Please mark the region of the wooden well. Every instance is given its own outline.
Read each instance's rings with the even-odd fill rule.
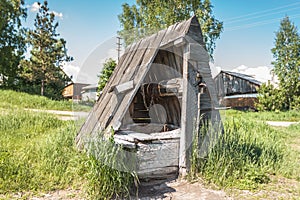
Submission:
[[[215,108],[218,104],[216,92],[209,65],[209,57],[205,49],[199,22],[195,16],[188,20],[173,25],[164,30],[143,39],[126,48],[124,54],[121,58],[118,65],[90,114],[78,134],[77,139],[78,147],[82,146],[83,138],[94,136],[101,132],[110,132],[111,128],[115,130],[114,138],[115,142],[123,145],[126,150],[136,153],[136,167],[139,177],[144,180],[169,178],[176,175],[181,171],[189,168],[189,163],[191,152],[191,146],[193,135],[200,130],[200,116],[205,114],[213,125],[219,126],[220,120],[219,113]]]

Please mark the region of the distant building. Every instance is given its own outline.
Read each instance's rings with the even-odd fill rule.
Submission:
[[[261,86],[261,82],[248,75],[235,72],[226,71],[222,70],[214,79],[216,86],[217,93],[220,104],[224,106],[229,107],[240,109],[255,108],[255,104],[257,101],[257,89]]]
[[[97,95],[97,91],[98,85],[96,84],[93,84],[83,87],[81,92],[82,94],[82,100],[85,101],[96,101],[98,97]]]
[[[69,99],[75,100],[77,101],[81,100],[82,96],[81,94],[82,88],[89,85],[90,84],[78,83],[71,83],[67,85],[63,90],[62,94],[64,98]]]

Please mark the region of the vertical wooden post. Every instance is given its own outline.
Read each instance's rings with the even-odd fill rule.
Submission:
[[[196,130],[197,124],[196,125],[197,115],[197,101],[198,103],[197,96],[198,91],[197,76],[197,61],[191,59],[191,48],[190,44],[186,44],[184,48],[183,63],[183,84],[182,103],[181,126],[180,148],[179,153],[179,171],[182,176],[186,175],[190,168],[190,160],[192,147],[193,135]]]

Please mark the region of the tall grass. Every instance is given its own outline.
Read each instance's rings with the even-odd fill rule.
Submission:
[[[98,152],[97,157],[90,153],[79,152],[75,147],[74,140],[77,131],[75,122],[69,121],[67,122],[58,120],[55,116],[44,113],[33,113],[17,109],[13,112],[8,113],[0,116],[0,194],[4,194],[8,195],[8,199],[12,198],[11,194],[17,192],[34,194],[36,193],[69,188],[81,189],[85,193],[84,198],[93,199],[109,199],[112,197],[125,197],[129,195],[129,188],[133,185],[134,177],[134,173],[123,172],[106,164],[101,158],[117,163],[118,161],[116,155],[120,147],[111,144],[101,143],[101,152]]]
[[[197,145],[198,141],[194,142],[192,161],[191,177],[196,178],[199,176],[204,177],[208,182],[212,182],[222,187],[237,187],[242,189],[246,188],[249,189],[258,187],[259,184],[264,183],[268,183],[270,174],[284,173],[290,169],[283,170],[282,167],[285,163],[287,155],[287,149],[280,134],[274,129],[261,122],[255,122],[250,120],[246,120],[242,118],[227,119],[224,124],[224,133],[219,135],[215,144],[211,146],[207,156],[203,157],[199,156]]]
[[[75,172],[77,167],[73,160],[79,156],[76,151],[72,149],[75,130],[75,126],[70,122],[63,122],[59,120],[54,116],[41,113],[31,113],[22,111],[18,111],[11,114],[0,116],[0,152],[1,156],[0,169],[0,193],[33,190],[31,191],[44,190],[51,190],[65,187],[73,182],[74,177],[79,178]]]
[[[10,90],[0,90],[0,107],[8,109],[23,108],[45,109],[62,110],[66,110],[73,111],[71,110],[80,111],[88,111],[92,108],[91,107],[74,103],[74,104],[70,101],[65,100],[59,101],[52,100],[42,96],[35,95],[31,95],[26,93],[18,92]]]
[[[138,179],[133,167],[135,164],[131,157],[126,154],[122,147],[114,143],[113,139],[107,140],[100,136],[95,138],[94,138],[88,142],[87,150],[87,155],[89,156],[89,160],[87,163],[87,167],[89,170],[87,174],[87,191],[89,195],[93,199],[113,199],[111,198],[123,199],[128,198],[130,194],[130,190],[135,186],[137,186]]]

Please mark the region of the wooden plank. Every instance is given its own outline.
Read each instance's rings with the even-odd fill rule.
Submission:
[[[182,132],[180,141],[179,164],[180,170],[183,174],[185,170],[189,170],[190,164],[190,160],[192,140],[193,134],[196,129],[196,124],[195,124],[197,116],[197,99],[198,87],[196,81],[196,62],[188,59],[189,52],[190,50],[188,44],[185,48],[183,68],[183,88],[184,88],[182,96],[182,109],[181,128]]]
[[[157,54],[159,45],[165,34],[165,31],[160,31],[156,36],[155,40],[153,41],[148,41],[152,43],[148,45],[147,52],[144,56],[140,68],[138,72],[134,78],[135,88],[129,92],[125,95],[122,102],[121,102],[119,107],[115,114],[116,117],[115,117],[111,123],[113,128],[117,131],[121,125],[121,123],[120,123],[123,118],[125,114],[125,113],[136,94],[149,69],[152,62]]]
[[[154,141],[155,140],[162,140],[179,139],[180,137],[181,129],[174,129],[176,130],[166,132],[158,133],[151,133],[151,135]]]
[[[122,84],[115,86],[115,89],[116,93],[123,93],[134,88],[134,84],[133,81],[130,81],[126,82]]]
[[[138,170],[152,169],[157,168],[171,166],[178,166],[178,156],[179,144],[179,140],[175,141],[175,142],[171,140],[168,142],[163,143],[159,143],[141,144],[142,143],[137,144],[137,150],[138,166]]]
[[[176,166],[169,166],[165,167],[152,169],[140,170],[137,172],[138,174],[139,179],[147,179],[148,181],[152,179],[158,180],[161,179],[165,179],[172,178],[176,176],[178,172],[178,167]],[[152,184],[152,181],[151,182]]]
[[[78,134],[77,139],[78,137],[77,142],[80,147],[80,137],[83,137],[83,135],[88,135],[92,133],[93,132],[97,132],[96,126],[99,126],[99,121],[101,121],[101,117],[104,112],[105,116],[109,111],[110,107],[106,106],[111,104],[109,104],[111,97],[112,96],[108,94],[108,91],[111,86],[114,82],[118,75],[119,70],[125,67],[126,67],[126,60],[127,60],[131,57],[134,52],[135,51],[131,51],[140,43],[133,45],[125,49],[125,52],[121,58],[119,63],[114,72],[110,78],[105,88],[104,89],[102,94],[94,106],[92,111],[87,118],[85,122],[82,126]]]
[[[106,110],[100,115],[98,120],[100,121],[101,125],[101,127],[105,129],[111,126],[109,126],[111,121],[113,120],[116,109],[118,109],[118,104],[120,104],[122,97],[123,99],[124,94],[120,93],[116,94],[111,94],[110,97],[109,101],[104,101],[102,105],[102,109]],[[120,82],[120,78],[119,80],[120,75],[119,73],[125,70],[132,61],[133,57],[137,54],[137,50],[142,43],[142,41],[140,41],[137,43],[132,48],[130,54],[128,54],[128,58],[126,59],[125,60],[121,67],[116,73],[114,71],[113,75],[115,74],[116,78],[115,77],[114,83],[119,84]],[[110,109],[107,108],[108,103],[110,105]],[[97,132],[96,128],[92,131]],[[130,80],[125,80],[128,81]],[[109,129],[108,132],[110,131]]]
[[[185,45],[186,43],[185,39],[182,37],[177,39],[176,39],[173,44],[175,47],[179,47]]]
[[[129,149],[136,149],[136,144],[133,142],[129,142],[125,140],[124,140],[114,137],[114,142],[117,144],[122,145],[122,147]]]
[[[119,82],[120,83],[122,83],[129,80],[132,80],[132,76],[134,76],[134,75],[139,68],[140,65],[143,58],[150,43],[149,40],[149,38],[146,38],[142,40],[141,43],[136,50],[137,50],[136,54],[134,56],[131,61],[128,65],[122,72],[120,75],[121,75]]]
[[[137,142],[134,137],[131,137],[133,136],[126,134],[118,133],[114,135],[114,138],[117,139],[122,140],[133,143],[137,143]]]
[[[148,46],[149,46],[150,41],[147,39],[143,39],[140,43],[138,47],[136,47],[135,52],[132,56],[132,57],[128,65],[122,72],[123,77],[116,82],[120,83],[131,80],[134,84],[135,84],[131,79],[132,73],[137,70],[135,68],[139,69],[137,68],[141,67],[139,65]],[[126,94],[121,94],[119,93],[114,96],[114,99],[118,99],[111,103],[113,108],[110,112],[110,115],[106,116],[103,117],[102,120],[105,121],[108,126],[104,127],[110,127],[111,122],[107,122],[109,121],[107,120],[111,118],[113,119],[110,121],[115,121],[114,117],[119,119],[117,119],[118,123],[118,128],[121,124],[121,122],[123,118],[119,118],[119,116],[116,113],[123,101],[122,100]],[[131,104],[127,102],[128,106],[129,105]],[[115,131],[116,129],[115,128],[113,127]],[[126,110],[124,110],[125,114]],[[131,92],[133,91],[128,91]]]
[[[187,59],[198,61],[205,62],[209,62],[209,55],[205,49],[204,48],[204,47],[197,43],[189,43],[189,46],[190,50],[187,55]]]

